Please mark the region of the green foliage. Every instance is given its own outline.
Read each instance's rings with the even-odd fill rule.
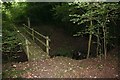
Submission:
[[[20,22],[24,21],[24,20],[26,17],[25,13],[26,15],[26,9],[25,11],[27,4],[26,3],[22,3],[12,2],[7,2],[9,3],[5,2],[4,1],[2,9],[3,19],[5,21],[11,21],[9,22],[13,21],[11,22],[17,22],[15,23]]]
[[[113,27],[109,28],[111,27],[107,25],[111,23],[114,21],[116,22],[115,20],[117,19],[118,21],[119,14],[120,12],[119,11],[120,7],[118,3],[101,3],[103,2],[99,3],[84,3],[74,2],[76,3],[72,3],[69,5],[73,5],[77,4],[76,7],[73,7],[81,10],[79,11],[84,13],[80,14],[76,13],[73,14],[72,12],[72,15],[68,15],[73,18],[69,21],[73,21],[71,22],[76,23],[79,25],[82,24],[86,24],[86,29],[81,32],[81,31],[76,34],[75,36],[83,34],[91,34],[97,37],[98,39],[99,37],[101,41],[102,40],[104,39],[104,48],[105,46],[105,45],[109,44],[113,44],[111,43],[110,42],[111,38],[109,37],[113,36],[113,33],[111,36],[110,34],[114,32],[109,33],[111,29],[112,31]],[[96,43],[98,43],[98,47],[100,44],[102,48],[103,43],[100,42],[100,41]],[[114,35],[114,38],[116,36],[118,35]]]
[[[7,69],[3,71],[2,74],[3,78],[20,78],[22,74],[26,72],[28,70],[17,70],[14,68],[5,68]],[[8,67],[8,66],[7,65],[7,67]]]
[[[31,23],[35,23],[38,24],[43,23],[47,23],[54,22],[53,17],[53,13],[52,9],[55,4],[59,4],[57,3],[51,3],[47,2],[49,3],[43,2],[38,2],[40,3],[36,2],[38,3],[35,2],[33,3],[27,3],[28,5],[26,9],[27,11],[27,16],[30,17]]]
[[[69,21],[70,17],[69,16],[70,13],[69,12],[70,6],[66,3],[61,3],[61,5],[55,5],[55,7],[53,9],[54,13],[55,11],[54,15],[56,20],[59,20],[63,22],[68,21]]]
[[[51,23],[53,22],[57,24],[57,25],[62,24],[64,24],[64,26],[63,26],[66,32],[70,32],[68,33],[71,34],[77,33],[73,36],[79,36],[84,34],[84,35],[88,34],[94,36],[98,39],[98,42],[97,42],[101,47],[103,46],[102,42],[104,38],[106,40],[105,44],[112,46],[119,46],[120,29],[119,30],[120,12],[120,7],[119,3],[106,3],[100,2],[96,3],[90,2],[92,3],[86,2],[81,2],[83,3],[78,2],[68,3],[35,3],[37,2],[31,3],[24,3],[8,2],[4,2],[2,7],[3,21],[15,22],[19,23],[20,22],[27,22],[27,17],[29,17],[31,21],[31,23],[35,24],[44,23]],[[15,42],[17,42],[15,38],[16,37],[10,37],[11,36],[15,36],[15,32],[11,33],[12,30],[13,31],[9,25],[10,24],[6,24],[9,26],[7,27],[6,28],[11,31],[9,31],[5,30],[3,32],[5,36],[6,36],[10,38],[3,37],[3,41],[5,40],[8,41],[6,42],[11,41],[10,43]],[[63,53],[67,54],[67,52],[63,50]],[[70,22],[71,20],[72,22],[72,23]],[[105,32],[105,37],[104,35]],[[103,51],[98,51],[101,52]],[[7,35],[8,34],[10,35]]]
[[[8,24],[10,23],[5,23],[5,26],[4,24],[3,22],[3,26],[4,26],[2,31],[3,37],[2,36],[3,48],[2,46],[3,50],[2,48],[3,52],[6,51],[10,51],[15,48],[16,45],[20,42],[18,38],[17,39],[17,34],[14,30],[13,26],[11,25]],[[6,47],[4,47],[5,44]]]
[[[20,41],[20,39],[18,39],[18,36],[16,31],[14,30],[13,25],[9,25],[11,24],[7,22],[3,22],[2,35],[2,50],[3,62],[7,62],[6,61],[8,62],[13,61],[16,56],[14,55],[18,52],[15,52],[19,50],[20,49],[16,47],[19,45]]]
[[[92,29],[95,35],[96,32],[95,32],[99,25],[100,28],[104,21],[106,26],[106,24],[109,24],[114,21],[115,23],[119,18],[118,19],[119,15],[119,11],[120,7],[118,3],[101,3],[103,2],[99,3],[83,3],[75,2],[75,3],[71,3],[70,6],[74,5],[77,4],[76,5],[72,11],[73,11],[69,16],[73,19],[69,20],[73,22],[73,23],[77,23],[79,25],[84,23],[86,24],[86,28],[88,28],[86,32],[90,30],[89,27],[89,21],[91,21],[92,19],[94,27]],[[78,9],[79,11],[79,13],[74,12],[74,10],[74,9]]]
[[[67,34],[72,35],[79,31],[81,28],[78,26],[70,22],[71,17],[69,17],[69,14],[74,12],[73,11],[76,13],[78,13],[79,10],[75,9],[74,6],[75,5],[69,6],[68,3],[58,3],[60,4],[56,4],[53,8],[52,11],[54,12],[54,16],[53,16],[56,24],[57,23],[58,25],[62,25],[59,27],[63,27],[65,29],[66,33],[69,33]]]

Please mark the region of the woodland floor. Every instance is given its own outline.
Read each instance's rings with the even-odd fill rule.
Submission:
[[[53,58],[43,59],[36,61],[30,61],[15,63],[15,62],[3,64],[2,66],[3,70],[3,78],[118,78],[119,76],[118,58],[118,48],[115,48],[107,53],[107,57],[106,61],[103,57],[102,59],[98,58],[92,58],[80,60],[77,60],[66,57],[58,56]],[[51,32],[49,33],[48,33],[52,42],[51,43],[51,51],[58,50],[60,49],[58,48],[62,48],[64,49],[69,48],[69,50],[75,49],[78,48],[81,50],[86,51],[87,47],[87,40],[83,38],[79,39],[78,38],[74,38],[74,39],[69,36],[65,35],[63,30],[61,29],[52,29],[50,28],[46,31],[42,29],[41,30],[45,32],[41,33],[43,34],[47,32]],[[40,31],[40,29],[37,28],[36,30]],[[94,51],[94,47],[93,49],[90,51]],[[94,45],[91,46],[95,47]],[[44,28],[46,28],[45,25]]]
[[[118,73],[118,60],[117,56],[114,55],[113,57],[112,52],[116,51],[116,49],[110,52],[112,53],[106,57],[108,58],[106,60],[98,58],[89,59],[79,60],[75,60],[65,57],[59,57],[51,58],[43,60],[35,61],[31,61],[20,63],[11,63],[3,64],[3,72],[6,72],[6,74],[3,74],[3,79],[4,77],[11,78],[118,78],[119,74]]]

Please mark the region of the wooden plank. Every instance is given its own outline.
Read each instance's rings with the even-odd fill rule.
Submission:
[[[25,27],[31,30],[32,30],[32,29],[24,24],[23,24]]]
[[[14,27],[19,34],[24,38],[26,39],[26,37],[21,33],[20,33],[19,29],[16,29],[18,28],[14,26]]]
[[[44,36],[38,32],[34,30],[34,32],[44,38],[49,40],[49,41],[51,40],[45,37],[47,36]]]
[[[44,43],[44,42],[39,39],[40,38],[35,37],[37,40],[45,46],[49,48],[49,49],[51,48]]]
[[[35,40],[36,39],[45,46],[47,46],[45,43],[38,38],[34,36]],[[31,33],[24,28],[28,34],[31,34],[29,35],[33,36]]]
[[[50,50],[49,42],[50,40],[48,36],[47,37],[41,34],[33,29],[29,27],[24,24],[23,24],[25,27],[32,31],[32,33],[31,33],[27,30],[24,28],[28,34],[30,34],[33,38],[33,42],[35,38],[36,39],[42,44],[46,47],[46,53],[50,54],[49,53],[49,48]],[[40,36],[45,39],[46,39],[46,43],[45,43],[41,40],[35,36],[34,37],[34,33],[38,34]]]
[[[44,38],[49,40],[50,42],[50,39],[49,38],[45,38],[47,37],[45,36],[34,30],[34,31],[35,33]],[[25,27],[31,30],[33,30],[33,29],[30,28],[24,24],[23,24]]]
[[[47,45],[42,41],[38,38],[34,36],[35,40],[36,39],[45,46],[47,47]],[[33,36],[31,33],[24,28],[28,34],[31,34],[29,35]],[[49,49],[51,48],[49,47],[48,45]],[[47,40],[48,40],[48,39],[47,38]]]
[[[24,28],[22,29],[25,29],[28,34],[32,36],[33,36],[29,31]]]

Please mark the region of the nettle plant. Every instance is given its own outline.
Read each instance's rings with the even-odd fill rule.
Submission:
[[[4,57],[8,59],[8,61],[11,61],[14,57],[15,54],[17,54],[17,51],[20,50],[20,45],[19,47],[20,43],[20,40],[18,38],[17,33],[12,26],[8,25],[10,26],[4,25],[4,24],[3,22],[4,27],[3,25],[2,35],[3,33],[2,42],[2,51],[3,59]],[[7,23],[6,22],[6,24],[7,24]]]
[[[2,43],[3,43],[2,52],[14,52],[15,51],[15,47],[20,43],[20,41],[17,35],[17,33],[12,26],[8,25],[10,26],[6,25],[3,27],[2,34],[3,32]]]
[[[118,13],[114,13],[119,11],[117,11],[119,7],[118,4],[119,3],[97,3],[81,2],[76,2],[72,3],[69,3],[69,5],[77,5],[73,8],[77,8],[80,12],[81,13],[82,11],[82,14],[75,14],[77,13],[73,14],[73,13],[69,15],[71,18],[70,22],[71,20],[72,22],[78,24],[76,25],[86,24],[86,26],[85,30],[79,32],[74,36],[79,36],[83,34],[89,34],[88,48],[87,57],[88,58],[89,58],[91,45],[91,41],[93,36],[96,36],[97,50],[96,49],[97,57],[99,53],[100,55],[104,53],[105,58],[106,60],[107,47],[109,36],[108,37],[109,31],[109,26],[106,25],[108,24],[116,18],[116,14]]]

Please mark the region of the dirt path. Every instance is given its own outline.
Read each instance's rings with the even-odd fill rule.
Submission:
[[[21,63],[12,63],[12,66],[11,64],[7,64],[3,65],[3,71],[5,71],[10,69],[14,71],[14,75],[12,75],[10,74],[12,73],[6,74],[10,76],[6,76],[9,78],[10,77],[14,78],[12,77],[30,78],[117,78],[118,76],[118,59],[117,57],[112,55],[113,56],[109,55],[107,58],[107,60],[102,59],[101,61],[100,58],[89,59],[79,60],[75,60],[65,57],[58,57],[46,59],[45,60],[33,61]],[[21,74],[17,74],[17,71],[22,71],[19,73]],[[23,69],[24,72],[22,72]],[[9,69],[8,68],[9,65]]]

